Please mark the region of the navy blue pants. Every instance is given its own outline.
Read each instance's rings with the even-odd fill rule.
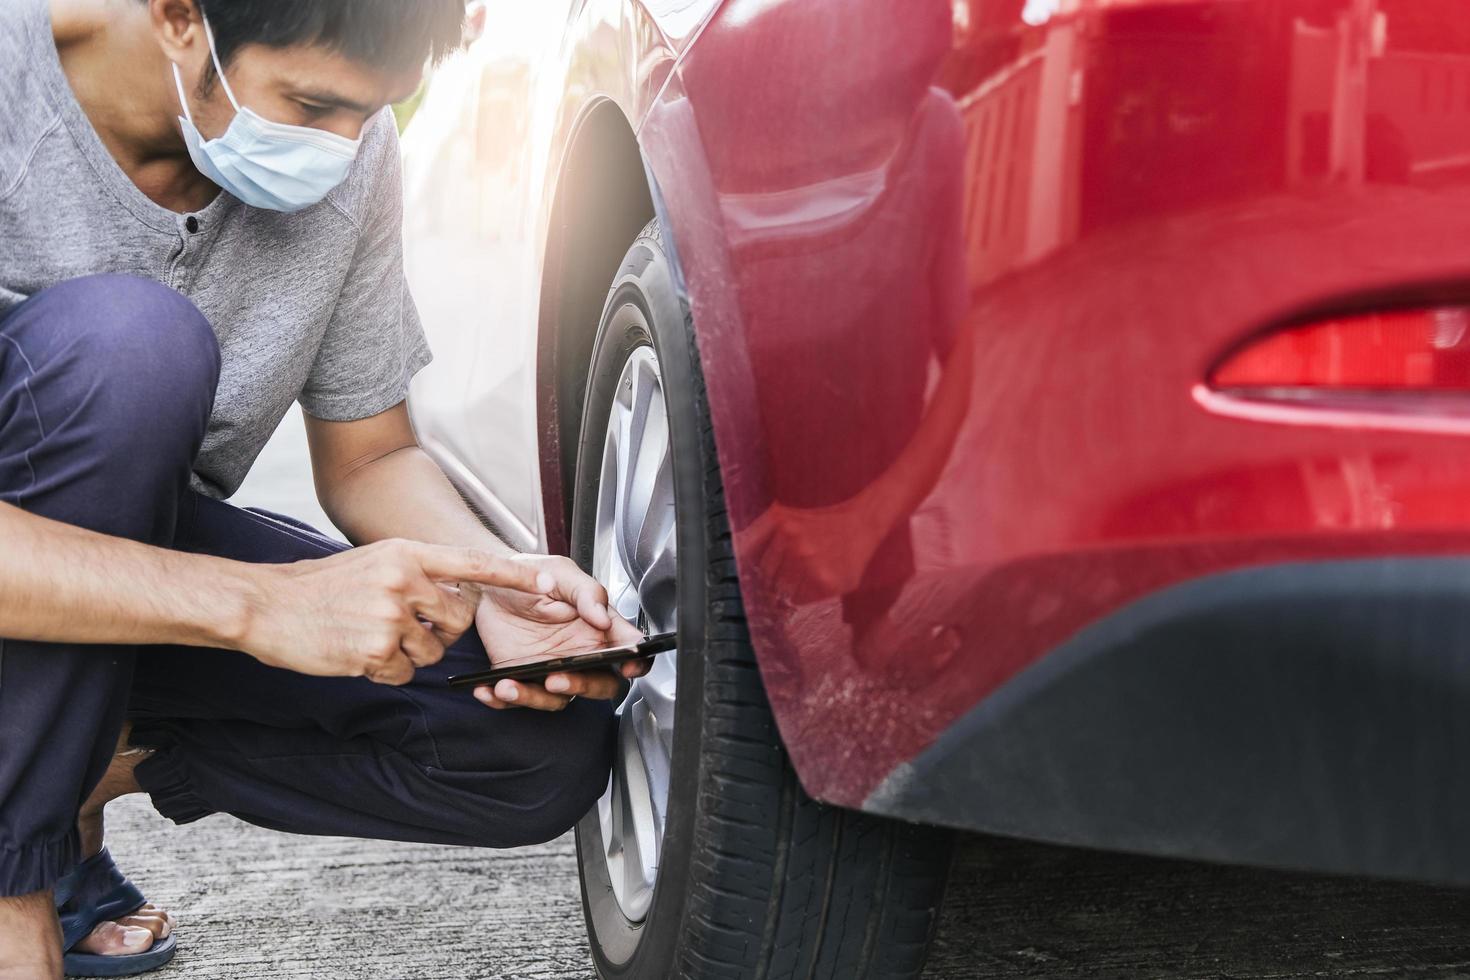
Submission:
[[[437,666],[420,670],[411,685],[397,689],[360,679],[314,678],[268,667],[239,652],[187,648],[67,645],[0,640],[0,898],[46,890],[78,861],[77,812],[106,769],[126,717],[134,720],[132,743],[158,749],[136,772],[160,813],[181,823],[223,811],[262,826],[289,832],[497,847],[543,842],[567,830],[604,792],[610,769],[614,726],[610,704],[578,699],[563,712],[493,711],[445,685],[446,676],[485,665],[485,650],[472,629]],[[233,507],[189,490],[190,468],[204,437],[221,366],[216,338],[202,314],[180,294],[144,279],[109,276],[73,280],[38,294],[0,321],[0,500],[35,514],[153,545],[253,562],[289,562],[326,556],[346,547],[287,517]]]

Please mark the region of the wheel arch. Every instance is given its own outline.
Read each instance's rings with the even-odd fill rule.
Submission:
[[[609,289],[628,246],[649,221],[660,218],[680,291],[698,325],[695,351],[702,365],[732,528],[738,535],[769,502],[768,476],[759,437],[762,427],[737,280],[715,185],[691,102],[677,78],[634,130],[622,105],[606,96],[588,105],[571,128],[548,215],[539,318],[537,414],[545,546],[554,553],[568,553],[577,453],[592,349]],[[821,800],[823,786],[820,771],[792,757],[805,791]],[[787,730],[792,707],[777,687],[771,705],[789,746],[796,734]],[[777,622],[782,614],[752,597],[747,610],[764,621]],[[769,664],[769,649],[752,637],[763,676]]]
[[[537,362],[539,402],[537,409],[545,544],[550,551],[564,554],[569,545],[570,510],[587,370],[607,291],[630,242],[656,213],[637,137],[621,107],[611,99],[601,98],[586,106],[573,126],[559,171],[549,220],[542,279]]]

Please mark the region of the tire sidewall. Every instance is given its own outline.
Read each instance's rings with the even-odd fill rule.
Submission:
[[[670,260],[656,237],[645,232],[631,248],[608,297],[593,350],[578,450],[571,541],[573,559],[590,570],[598,485],[609,414],[624,364],[638,347],[652,346],[657,356],[669,424],[675,491],[679,627],[677,706],[668,809],[658,877],[648,915],[636,925],[623,917],[609,888],[596,808],[582,819],[575,830],[590,947],[600,976],[607,978],[672,977],[685,909],[684,885],[689,879],[698,804],[699,768],[706,647],[707,593],[704,574],[709,560],[704,531],[708,515],[702,483],[710,449],[698,421],[704,414],[698,398],[687,303],[678,293]]]

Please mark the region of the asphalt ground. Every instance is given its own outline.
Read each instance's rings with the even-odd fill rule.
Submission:
[[[579,900],[574,848],[568,836],[544,846],[504,852],[280,835],[220,815],[180,829],[160,819],[141,799],[128,799],[109,809],[109,843],[121,863],[153,900],[176,910],[182,952],[162,977],[217,980],[361,978],[375,980],[583,980],[592,976]],[[962,841],[926,977],[930,980],[981,978],[1184,978],[1470,977],[1470,891],[1226,867],[1082,851],[972,836]],[[235,502],[256,504],[322,522],[312,497],[300,422],[292,415]]]

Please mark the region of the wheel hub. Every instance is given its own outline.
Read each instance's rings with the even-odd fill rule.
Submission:
[[[612,606],[624,617],[653,633],[677,628],[675,504],[669,426],[657,356],[650,346],[635,348],[624,365],[610,413],[600,475],[593,552],[593,575],[607,588]],[[651,904],[666,822],[673,743],[677,673],[676,652],[657,657],[650,672],[632,683],[630,692],[618,709],[619,731],[612,778],[597,810],[611,887],[622,912],[630,921],[643,921]]]

